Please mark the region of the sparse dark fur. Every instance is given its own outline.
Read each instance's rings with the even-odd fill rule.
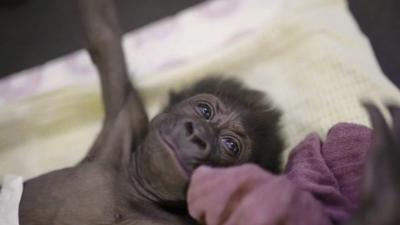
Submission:
[[[184,89],[177,93],[171,92],[169,102],[164,111],[168,110],[174,105],[194,95],[202,93],[207,93],[215,95],[231,106],[233,106],[241,111],[241,118],[247,132],[254,144],[253,149],[254,153],[250,161],[255,163],[274,173],[279,173],[281,164],[281,155],[284,144],[279,132],[279,121],[282,113],[276,108],[272,106],[270,101],[263,92],[248,88],[243,83],[236,79],[232,78],[226,78],[214,75],[203,79],[186,89]]]

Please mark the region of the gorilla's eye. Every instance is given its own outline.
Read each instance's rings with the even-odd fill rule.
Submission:
[[[209,119],[212,117],[212,111],[211,107],[207,104],[203,103],[198,103],[197,105],[197,109],[202,116],[206,119],[208,120]]]
[[[222,142],[226,150],[228,150],[232,155],[236,155],[238,154],[240,150],[238,142],[234,138],[228,137],[223,137],[222,140]]]

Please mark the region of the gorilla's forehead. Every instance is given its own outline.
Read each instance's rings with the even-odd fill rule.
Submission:
[[[194,107],[200,103],[205,103],[209,104],[212,108],[213,112],[213,117],[210,122],[222,128],[227,128],[237,130],[238,132],[244,129],[241,118],[242,110],[238,106],[219,97],[215,95],[207,93],[200,93],[202,94],[197,94],[186,99],[185,99],[173,107],[173,111],[185,110],[185,107]]]

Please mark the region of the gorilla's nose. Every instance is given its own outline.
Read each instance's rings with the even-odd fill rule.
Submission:
[[[198,150],[204,152],[204,154],[208,154],[210,152],[211,148],[211,142],[213,141],[212,134],[212,129],[211,129],[209,124],[199,120],[191,119],[185,119],[183,122],[182,127],[185,139]]]
[[[204,129],[200,128],[200,125],[198,124],[194,124],[194,122],[192,121],[185,121],[184,126],[186,134],[186,135],[189,139],[189,141],[196,145],[200,150],[206,150],[208,146],[207,145],[205,138],[202,131],[200,131]]]

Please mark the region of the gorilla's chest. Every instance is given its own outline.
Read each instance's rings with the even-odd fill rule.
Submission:
[[[121,217],[119,198],[115,186],[115,178],[113,173],[93,167],[87,166],[88,167],[72,168],[60,170],[49,173],[28,181],[24,185],[24,189],[20,206],[20,217],[21,225],[35,225],[50,224],[54,225],[81,224],[112,224]]]
[[[132,197],[134,194],[135,189],[130,187],[127,179],[121,178],[120,174],[114,172],[106,168],[101,168],[91,165],[75,168],[70,168],[52,172],[28,181],[24,185],[24,190],[20,206],[20,225],[42,225],[46,224],[57,225],[82,225],[105,224],[109,225],[122,224],[137,225],[156,224],[172,224],[176,225],[187,224],[192,224],[186,216],[172,214],[158,207],[156,203],[139,201]]]

